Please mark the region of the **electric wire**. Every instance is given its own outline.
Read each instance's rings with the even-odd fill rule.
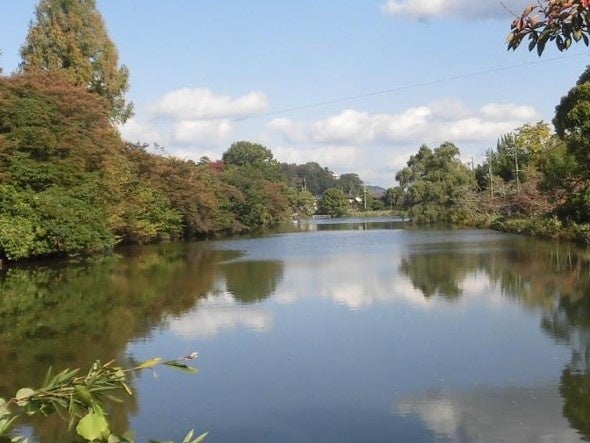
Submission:
[[[445,77],[437,79],[420,82],[389,88],[373,91],[361,94],[337,98],[324,101],[290,107],[248,116],[238,117],[231,120],[236,122],[265,117],[270,117],[297,111],[311,109],[375,96],[389,94],[406,90],[460,80],[476,77],[488,74],[512,70],[521,68],[531,66],[583,56],[587,56],[588,52],[579,52],[550,58],[546,58],[535,61],[525,62],[513,65],[504,66]]]

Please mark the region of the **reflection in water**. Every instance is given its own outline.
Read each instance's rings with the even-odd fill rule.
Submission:
[[[168,245],[136,247],[125,250],[123,256],[107,258],[93,262],[65,265],[11,268],[0,274],[0,397],[12,396],[18,387],[40,385],[48,368],[87,368],[96,358],[105,361],[116,359],[123,365],[133,365],[124,354],[129,341],[148,336],[168,319],[177,318],[188,311],[192,314],[178,322],[170,322],[179,333],[191,335],[214,334],[221,329],[241,324],[260,329],[270,327],[273,318],[266,312],[246,312],[239,310],[232,296],[210,296],[222,282],[241,300],[250,302],[268,297],[280,278],[281,264],[250,265],[244,270],[239,263],[228,265],[221,264],[237,257],[236,252],[208,250],[194,245]],[[75,437],[64,435],[64,423],[58,418],[33,421],[36,435],[43,442],[63,442]],[[111,418],[114,429],[120,432],[127,431],[129,414],[137,410],[137,397],[129,397],[124,404],[110,406]],[[252,277],[251,283],[236,281],[241,277]]]
[[[523,247],[506,249],[484,254],[465,254],[461,255],[436,253],[410,256],[403,259],[399,270],[410,277],[415,288],[420,289],[426,298],[435,294],[452,299],[461,293],[461,287],[468,275],[484,273],[493,285],[499,286],[505,296],[515,300],[526,309],[538,310],[542,313],[541,329],[560,342],[569,345],[572,350],[571,360],[562,371],[559,390],[563,400],[563,413],[572,427],[578,430],[585,439],[590,439],[590,295],[588,291],[590,284],[590,253],[570,247],[524,240]],[[543,441],[575,441],[574,437],[554,436],[545,432],[536,436]],[[513,441],[537,440],[523,434],[523,438],[511,437]],[[546,416],[540,413],[538,420],[545,423]],[[424,415],[420,405],[418,415]],[[513,432],[506,435],[519,435]],[[498,441],[495,437],[489,441]]]
[[[406,280],[398,278],[391,270],[395,268],[398,262],[396,257],[370,256],[351,254],[345,257],[323,258],[313,262],[311,274],[308,262],[290,261],[284,273],[283,283],[277,291],[275,297],[279,302],[289,304],[308,297],[323,297],[354,310],[380,303],[386,303],[398,299],[402,299],[417,305],[424,306],[428,303],[419,294]]]
[[[231,329],[241,326],[260,331],[265,331],[272,327],[273,318],[271,311],[260,309],[244,309],[230,293],[211,295],[198,301],[195,307],[179,318],[170,320],[168,327],[173,334],[188,338],[212,337],[224,330]]]
[[[254,303],[266,299],[274,292],[282,277],[282,263],[269,261],[236,261],[224,264],[222,271],[225,281],[227,289],[238,301],[245,303]]]
[[[578,441],[577,433],[570,428],[565,420],[554,412],[560,410],[560,398],[554,387],[534,387],[527,389],[518,388],[488,389],[479,388],[463,393],[440,393],[402,399],[394,406],[394,412],[403,416],[414,415],[420,417],[424,424],[437,435],[458,442],[537,442],[558,443]]]
[[[421,422],[420,439],[429,441],[430,433],[446,441],[579,441],[575,430],[590,440],[590,255],[573,247],[472,230],[402,230],[399,221],[375,222],[364,220],[360,223],[312,223],[295,227],[297,233],[197,244],[136,247],[123,250],[120,257],[70,265],[9,269],[0,274],[0,397],[12,394],[17,387],[40,384],[47,367],[86,367],[94,358],[128,360],[129,343],[150,343],[161,337],[168,347],[173,340],[202,340],[200,345],[210,345],[205,367],[217,351],[225,364],[205,371],[197,378],[210,384],[197,391],[210,402],[191,417],[200,427],[208,412],[225,428],[213,440],[229,435],[248,442],[273,416],[277,442],[285,430],[303,429],[311,434],[326,436],[354,422],[358,432],[378,422],[371,441],[388,441],[410,423]],[[473,342],[467,328],[479,328],[478,320],[491,318],[496,307],[495,318],[514,315],[503,326],[516,324],[515,331],[532,318],[533,329],[541,341],[568,347],[572,354],[554,363],[555,375],[547,382],[547,370],[524,387],[521,378],[483,376],[474,356],[483,355],[498,366],[486,369],[514,375],[510,368],[518,352],[534,354],[539,344],[524,333],[514,351],[484,348],[491,343]],[[129,421],[145,409],[141,395],[113,408],[112,419],[119,431],[129,428]],[[41,442],[67,442],[61,421],[33,422],[34,432]],[[440,375],[456,375],[456,385],[437,385],[436,394],[418,394],[434,387],[426,381]],[[305,421],[305,411],[323,411],[323,418]],[[488,337],[503,335],[492,319]],[[179,410],[194,410],[198,406],[188,400]],[[244,328],[265,334],[243,334]],[[394,384],[397,393],[383,392]],[[496,343],[511,347],[502,337]],[[435,338],[437,333],[457,335]],[[298,411],[298,422],[289,411]],[[446,348],[430,346],[435,341]],[[183,386],[171,388],[184,393]]]

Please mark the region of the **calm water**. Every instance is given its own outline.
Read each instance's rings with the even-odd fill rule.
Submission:
[[[188,375],[161,368],[154,373],[144,372],[131,381],[137,395],[113,409],[111,420],[120,429],[134,428],[139,442],[152,438],[180,440],[189,428],[209,432],[208,442],[574,442],[590,438],[590,251],[488,231],[409,228],[393,220],[331,220],[294,226],[294,231],[265,237],[129,248],[121,251],[119,256],[90,263],[12,268],[0,275],[0,396],[10,396],[18,387],[39,385],[48,367],[86,367],[95,359],[117,359],[126,366],[153,356],[176,358],[197,349],[199,375]],[[29,423],[28,431],[40,442],[70,442],[59,419]]]

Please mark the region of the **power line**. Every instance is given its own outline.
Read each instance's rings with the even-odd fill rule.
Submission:
[[[356,95],[337,98],[329,100],[275,110],[255,115],[231,119],[235,122],[278,115],[296,111],[310,109],[359,99],[388,94],[411,89],[475,77],[487,74],[512,70],[524,67],[537,65],[582,56],[588,56],[586,52],[580,53],[568,54],[551,58],[547,58],[529,62],[477,71],[421,82],[390,88],[383,89]]]

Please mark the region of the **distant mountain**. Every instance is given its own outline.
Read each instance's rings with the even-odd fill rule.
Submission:
[[[386,193],[386,189],[379,186],[377,186],[367,185],[367,191],[371,197],[378,199],[382,198],[385,194]]]

